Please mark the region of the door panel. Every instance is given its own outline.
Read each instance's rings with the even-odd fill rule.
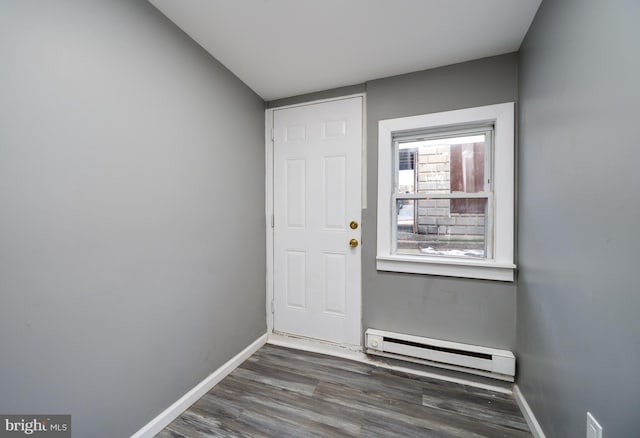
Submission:
[[[286,286],[287,306],[302,310],[307,310],[307,300],[306,296],[307,288],[306,274],[307,270],[306,265],[306,252],[302,251],[296,251],[288,250],[286,256]]]
[[[306,160],[302,159],[288,159],[286,165],[286,196],[285,203],[286,207],[287,223],[288,228],[297,228],[304,229],[306,224]]]
[[[346,160],[344,156],[336,156],[334,157],[325,157],[323,160],[323,194],[322,199],[324,203],[323,208],[325,215],[324,229],[343,230],[347,220],[346,215]]]
[[[346,308],[346,287],[347,281],[346,277],[347,273],[346,271],[347,263],[345,254],[323,253],[323,291],[324,301],[323,312],[330,313],[341,316],[345,316]]]
[[[358,97],[279,110],[274,111],[274,330],[281,332],[345,344],[360,345],[361,317],[361,246],[353,248],[348,244],[351,239],[360,240],[360,226],[353,230],[349,225],[352,220],[360,223],[361,209],[362,98]]]

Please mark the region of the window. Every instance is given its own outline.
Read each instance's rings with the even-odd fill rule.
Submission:
[[[379,121],[378,228],[378,245],[377,268],[381,270],[512,281],[515,267],[513,262],[514,201],[514,103],[503,104],[396,119]]]
[[[396,206],[394,227],[395,235],[394,247],[397,253],[484,258],[491,252],[487,234],[490,219],[491,181],[484,176],[489,174],[489,161],[493,128],[487,126],[471,130],[444,133],[438,132],[433,136],[426,134],[394,136],[394,151],[398,157],[395,173],[395,188],[392,203]],[[414,165],[409,168],[405,165],[407,155],[413,158]]]

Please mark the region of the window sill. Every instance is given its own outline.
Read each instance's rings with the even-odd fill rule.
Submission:
[[[460,259],[450,258],[445,259],[441,258],[405,255],[391,255],[387,256],[377,256],[377,270],[385,271],[445,276],[503,281],[511,282],[514,281],[514,277],[516,265],[508,263],[501,263],[493,261]]]

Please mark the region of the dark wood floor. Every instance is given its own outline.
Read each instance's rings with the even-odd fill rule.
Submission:
[[[161,438],[202,437],[399,437],[531,437],[529,430],[515,402],[511,396],[474,387],[414,376],[343,359],[279,347],[267,344],[156,436]]]

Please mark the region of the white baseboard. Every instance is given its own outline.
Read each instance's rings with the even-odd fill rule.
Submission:
[[[535,438],[546,438],[544,433],[534,414],[520,389],[516,383],[513,387],[513,394],[516,401],[532,433]]]
[[[131,436],[131,438],[150,438],[154,436],[162,430],[200,398],[204,395],[267,342],[267,334],[264,334],[243,350],[216,370],[179,399]]]
[[[360,362],[382,368],[403,372],[409,374],[441,380],[489,390],[507,394],[512,394],[512,390],[501,387],[450,376],[419,370],[413,368],[394,365],[379,361],[375,361],[370,358],[359,350],[352,347],[335,345],[309,339],[270,333],[268,336],[268,344],[270,344],[337,357]]]

